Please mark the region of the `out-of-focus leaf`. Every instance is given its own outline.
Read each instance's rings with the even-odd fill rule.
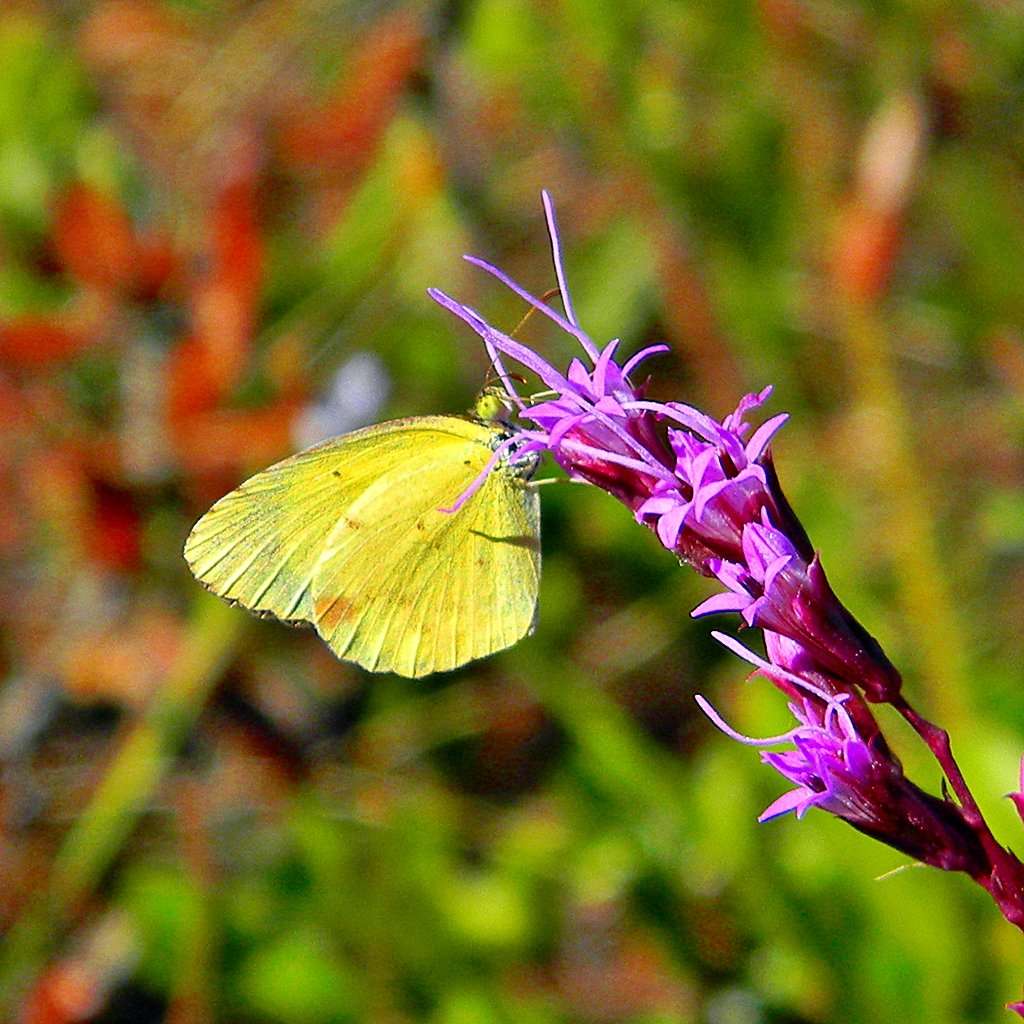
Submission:
[[[0,223],[15,231],[40,235],[49,219],[52,191],[69,171],[73,150],[84,127],[92,101],[76,61],[41,20],[13,12],[0,19],[0,65],[5,69],[0,84]]]
[[[115,290],[129,287],[137,267],[138,253],[135,236],[129,219],[123,208],[112,199],[83,184],[77,184],[67,189],[57,202],[54,229],[54,245],[58,256],[67,272],[84,284],[106,290]]]
[[[298,110],[283,126],[281,142],[284,158],[296,167],[322,175],[357,171],[369,161],[379,138],[391,117],[403,88],[421,58],[424,41],[420,17],[411,10],[399,10],[381,18],[354,46],[354,57],[328,100],[320,108]]]
[[[357,1003],[357,985],[335,952],[327,935],[307,929],[285,932],[252,954],[240,967],[237,991],[247,1007],[259,1015],[284,1024],[338,1024],[351,1019]]]
[[[136,924],[141,939],[142,959],[140,967],[147,982],[160,992],[169,993],[180,971],[190,934],[198,925],[202,911],[200,903],[201,895],[187,877],[179,871],[155,866],[138,865],[126,875],[117,901]]]
[[[67,361],[88,345],[88,339],[47,318],[25,316],[0,324],[0,365],[5,365],[9,369],[39,371]]]

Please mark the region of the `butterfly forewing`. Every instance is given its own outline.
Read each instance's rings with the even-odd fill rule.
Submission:
[[[195,577],[217,595],[260,613],[268,613],[287,621],[312,621],[311,580],[327,540],[344,513],[344,508],[376,478],[377,471],[367,454],[387,457],[389,436],[412,419],[357,431],[310,448],[255,475],[215,504],[196,524],[185,544],[185,557]]]

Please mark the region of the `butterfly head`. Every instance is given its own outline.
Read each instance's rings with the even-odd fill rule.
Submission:
[[[491,447],[496,450],[501,449],[501,464],[509,468],[517,478],[530,479],[539,462],[539,455],[531,449],[525,453],[520,451],[527,443],[527,439],[518,437],[521,428],[514,422],[517,409],[504,387],[498,384],[486,384],[479,393],[468,413],[477,422],[492,428]]]
[[[507,426],[510,419],[515,413],[515,407],[503,386],[496,384],[489,384],[484,386],[478,394],[470,410],[470,414],[477,420],[484,423],[492,423]]]

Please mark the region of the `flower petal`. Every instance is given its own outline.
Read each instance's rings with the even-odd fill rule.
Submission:
[[[710,614],[730,612],[742,612],[754,599],[748,594],[729,591],[714,595],[702,602],[691,611],[691,617],[696,618]]]
[[[792,811],[796,812],[798,817],[802,817],[806,810],[812,803],[816,795],[813,791],[800,787],[784,794],[774,801],[759,815],[757,820],[762,823]]]

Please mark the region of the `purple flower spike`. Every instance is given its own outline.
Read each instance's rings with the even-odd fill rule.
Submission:
[[[641,363],[667,347],[652,345],[621,361],[616,340],[598,345],[582,329],[569,292],[554,207],[547,192],[542,197],[563,313],[544,303],[484,259],[466,257],[569,335],[579,348],[563,372],[525,344],[493,327],[474,310],[434,288],[428,293],[479,335],[517,413],[481,476],[445,509],[452,514],[472,498],[490,471],[507,459],[548,451],[570,478],[601,487],[620,500],[678,559],[725,587],[699,605],[692,614],[736,613],[745,627],[762,630],[767,657],[763,659],[731,637],[716,632],[715,637],[786,695],[794,725],[783,734],[758,741],[734,731],[702,696],[696,699],[713,723],[734,740],[762,748],[761,760],[783,776],[792,787],[761,812],[762,821],[819,808],[915,859],[946,870],[963,871],[988,891],[1006,919],[1024,931],[1024,864],[993,836],[954,758],[948,734],[919,714],[901,693],[901,678],[878,644],[836,597],[807,535],[781,488],[770,445],[788,417],[780,413],[756,425],[750,419],[771,396],[771,387],[747,395],[720,421],[685,403],[651,401],[631,377]],[[882,734],[870,705],[889,702],[927,745],[944,774],[943,799],[930,795],[911,782]],[[507,360],[536,376],[551,393],[541,402],[521,397],[505,365]],[[1024,760],[1018,790],[1009,795],[1024,820]],[[1024,1000],[1007,1007],[1024,1017]]]
[[[576,340],[581,350],[563,373],[529,347],[491,326],[474,310],[433,288],[429,295],[469,325],[481,337],[517,407],[519,424],[507,444],[510,451],[548,451],[571,478],[589,482],[610,492],[630,507],[638,521],[652,529],[665,547],[706,575],[717,577],[729,590],[703,603],[694,614],[728,611],[742,614],[747,625],[767,628],[798,641],[820,668],[861,689],[873,701],[889,701],[899,692],[900,677],[878,645],[835,598],[816,556],[780,488],[770,457],[770,443],[788,417],[779,413],[755,428],[748,419],[772,395],[770,386],[742,398],[735,410],[719,421],[684,403],[651,401],[629,377],[642,360],[666,350],[666,346],[651,346],[620,364],[617,339],[599,347],[579,325],[568,288],[554,208],[546,192],[543,201],[564,315],[534,296],[493,265],[475,256],[466,259],[498,280]],[[526,402],[516,393],[503,363],[510,359],[537,376],[555,394],[542,402]],[[453,496],[451,510],[458,509],[482,483],[478,479],[465,494]],[[501,460],[494,458],[485,473]]]

